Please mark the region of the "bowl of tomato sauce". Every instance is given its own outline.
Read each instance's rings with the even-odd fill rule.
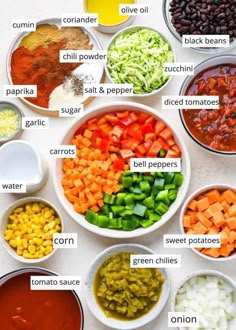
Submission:
[[[219,105],[218,109],[207,109],[203,107],[202,109],[180,109],[180,117],[186,131],[193,140],[200,146],[206,150],[219,155],[236,155],[236,55],[225,55],[218,56],[205,60],[195,67],[194,76],[188,76],[183,83],[180,91],[180,95],[193,96],[219,96]]]
[[[84,319],[82,306],[79,298],[75,291],[66,290],[31,290],[30,288],[31,276],[45,276],[58,275],[43,268],[35,267],[23,268],[7,273],[0,278],[0,309],[1,329],[8,330],[24,329],[33,330],[39,329],[42,330],[56,329],[77,330],[82,330],[84,326]]]

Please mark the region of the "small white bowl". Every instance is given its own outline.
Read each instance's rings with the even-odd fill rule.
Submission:
[[[151,108],[142,104],[130,102],[126,102],[116,102],[103,104],[92,108],[87,111],[85,115],[71,126],[64,135],[61,144],[66,145],[70,144],[74,134],[77,130],[80,127],[90,119],[96,117],[109,113],[126,110],[144,113],[151,115],[158,119],[162,119],[173,132],[174,137],[177,143],[180,147],[182,151],[182,172],[184,176],[184,181],[180,188],[176,199],[167,212],[162,216],[161,220],[156,222],[151,226],[147,228],[138,228],[132,231],[127,231],[105,228],[101,228],[94,225],[85,220],[84,215],[77,213],[74,209],[72,204],[65,197],[63,188],[61,184],[61,180],[63,177],[63,173],[62,169],[63,159],[57,159],[53,160],[53,181],[56,193],[59,200],[62,205],[67,212],[75,221],[88,230],[102,236],[118,238],[128,238],[141,236],[149,233],[159,228],[172,218],[176,213],[178,209],[181,205],[184,199],[188,189],[190,181],[190,176],[191,168],[189,154],[184,142],[181,137],[172,126],[168,122],[162,114]]]
[[[110,34],[116,33],[117,32],[123,28],[128,27],[134,20],[135,16],[128,16],[125,20],[120,23],[112,25],[106,25],[99,23],[97,27],[94,27],[94,29],[103,33]],[[90,12],[88,12],[87,3],[89,1],[85,0],[83,1],[84,7],[84,9],[86,13],[90,14]],[[134,0],[134,4],[136,4],[138,0]],[[110,12],[110,16],[111,15],[114,13]],[[98,20],[99,22],[99,17]]]
[[[176,57],[175,52],[169,40],[161,33],[157,30],[153,28],[147,26],[143,26],[135,25],[135,26],[124,28],[118,32],[111,38],[107,47],[107,51],[109,52],[109,49],[117,37],[118,37],[122,34],[130,31],[134,31],[140,29],[147,29],[153,31],[169,44],[170,50],[172,52],[173,56],[173,63],[177,62],[176,61]],[[134,97],[141,97],[139,98],[151,96],[156,94],[163,90],[171,80],[173,76],[169,76],[169,78],[163,85],[149,93],[137,94],[133,94]],[[108,59],[105,65],[105,71],[108,78],[111,83],[116,83],[112,78],[109,71],[108,66]],[[132,46],[130,46],[130,47],[132,51]],[[109,59],[109,54],[108,57]]]
[[[42,262],[48,259],[55,253],[57,249],[53,249],[53,251],[47,255],[41,258],[32,259],[28,259],[21,256],[17,255],[16,250],[10,246],[4,237],[4,232],[6,229],[8,221],[8,216],[17,208],[25,205],[28,203],[38,202],[39,203],[43,203],[53,209],[61,220],[61,233],[63,233],[64,229],[64,227],[62,217],[59,212],[54,205],[50,202],[42,198],[36,197],[28,197],[17,200],[11,206],[6,209],[3,214],[2,219],[0,226],[0,236],[1,242],[7,253],[11,256],[18,261],[29,264],[33,264],[37,263]]]
[[[41,189],[45,184],[48,178],[48,162],[44,158],[33,145],[25,141],[21,140],[14,140],[4,144],[4,145],[0,147],[0,181],[4,181],[16,183],[25,183],[26,187],[26,193],[32,193],[37,191]],[[15,193],[19,193],[16,190]]]
[[[10,102],[1,101],[0,104],[0,113],[5,110],[7,109],[12,110],[19,116],[19,123],[18,127],[13,135],[6,137],[0,137],[0,145],[7,142],[18,139],[22,134],[23,133],[22,124],[22,117],[24,117],[24,114],[22,110],[16,105]]]
[[[125,330],[136,329],[147,324],[157,317],[161,312],[165,305],[168,299],[170,291],[170,278],[168,273],[165,269],[161,268],[160,270],[165,278],[165,280],[160,298],[160,299],[147,314],[134,320],[127,321],[123,321],[111,318],[106,317],[100,306],[98,304],[95,297],[93,288],[95,276],[99,268],[105,260],[109,258],[110,256],[118,254],[122,252],[131,252],[139,254],[155,254],[152,250],[144,246],[136,244],[120,244],[118,245],[114,245],[106,249],[98,255],[92,263],[87,275],[85,285],[85,293],[86,300],[90,310],[93,314],[100,322],[113,329]]]
[[[182,234],[186,234],[187,235],[184,229],[183,222],[183,218],[185,213],[187,209],[187,207],[190,202],[201,194],[214,189],[225,190],[229,189],[236,190],[236,188],[231,185],[222,184],[218,183],[220,184],[208,185],[204,186],[197,190],[192,193],[185,201],[181,209],[179,220],[179,224],[180,228]],[[230,256],[226,257],[222,257],[214,258],[206,255],[200,252],[194,248],[191,248],[191,250],[200,256],[208,260],[215,261],[226,261],[231,260],[236,258],[236,249]]]
[[[171,301],[171,311],[175,313],[175,305],[176,297],[180,288],[189,280],[192,278],[200,276],[215,276],[220,278],[229,284],[234,290],[234,301],[236,301],[236,285],[234,281],[228,276],[223,273],[220,272],[215,270],[199,270],[194,272],[189,275],[183,280],[181,282],[175,289]],[[236,329],[236,318],[232,319],[234,320],[228,321],[231,327],[226,330],[231,330]],[[177,327],[178,330],[185,330],[189,328],[183,327]]]

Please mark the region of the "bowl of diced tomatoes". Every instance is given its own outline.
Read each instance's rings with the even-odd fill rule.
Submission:
[[[85,115],[72,125],[65,134],[61,142],[62,145],[76,145],[76,158],[55,159],[53,167],[53,181],[57,195],[63,207],[74,220],[86,229],[103,236],[121,238],[127,238],[140,236],[156,230],[173,217],[180,206],[187,192],[190,179],[190,161],[187,149],[182,139],[164,117],[156,110],[141,104],[130,102],[117,102],[100,105],[86,111]]]
[[[192,193],[183,204],[180,215],[180,228],[182,233],[188,235],[202,235],[197,237],[199,239],[197,247],[191,249],[203,258],[215,261],[223,261],[232,259],[236,257],[236,187],[232,185],[218,184],[205,186]],[[209,245],[212,243],[217,243],[218,247]],[[209,235],[218,235],[214,239]],[[209,240],[205,241],[208,235]]]

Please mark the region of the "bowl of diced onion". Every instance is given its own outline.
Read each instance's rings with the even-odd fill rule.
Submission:
[[[193,313],[189,319],[193,321],[192,325],[182,326],[176,327],[180,330],[195,329],[201,329],[232,330],[236,328],[236,286],[233,280],[228,276],[220,272],[213,270],[199,270],[186,277],[175,290],[172,300],[171,305],[172,312],[185,313]],[[199,321],[199,325],[196,324],[195,320]]]
[[[28,197],[17,200],[4,211],[0,227],[1,232],[0,237],[3,246],[8,254],[18,261],[30,264],[41,262],[46,260],[54,254],[56,250],[53,246],[53,235],[58,234],[63,232],[63,224],[61,215],[52,203],[44,199],[36,197]]]

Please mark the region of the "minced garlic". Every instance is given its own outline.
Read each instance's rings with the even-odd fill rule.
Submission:
[[[11,109],[5,109],[1,111],[0,112],[0,138],[10,137],[14,135],[17,131],[19,127],[20,122],[20,118],[17,112]]]

